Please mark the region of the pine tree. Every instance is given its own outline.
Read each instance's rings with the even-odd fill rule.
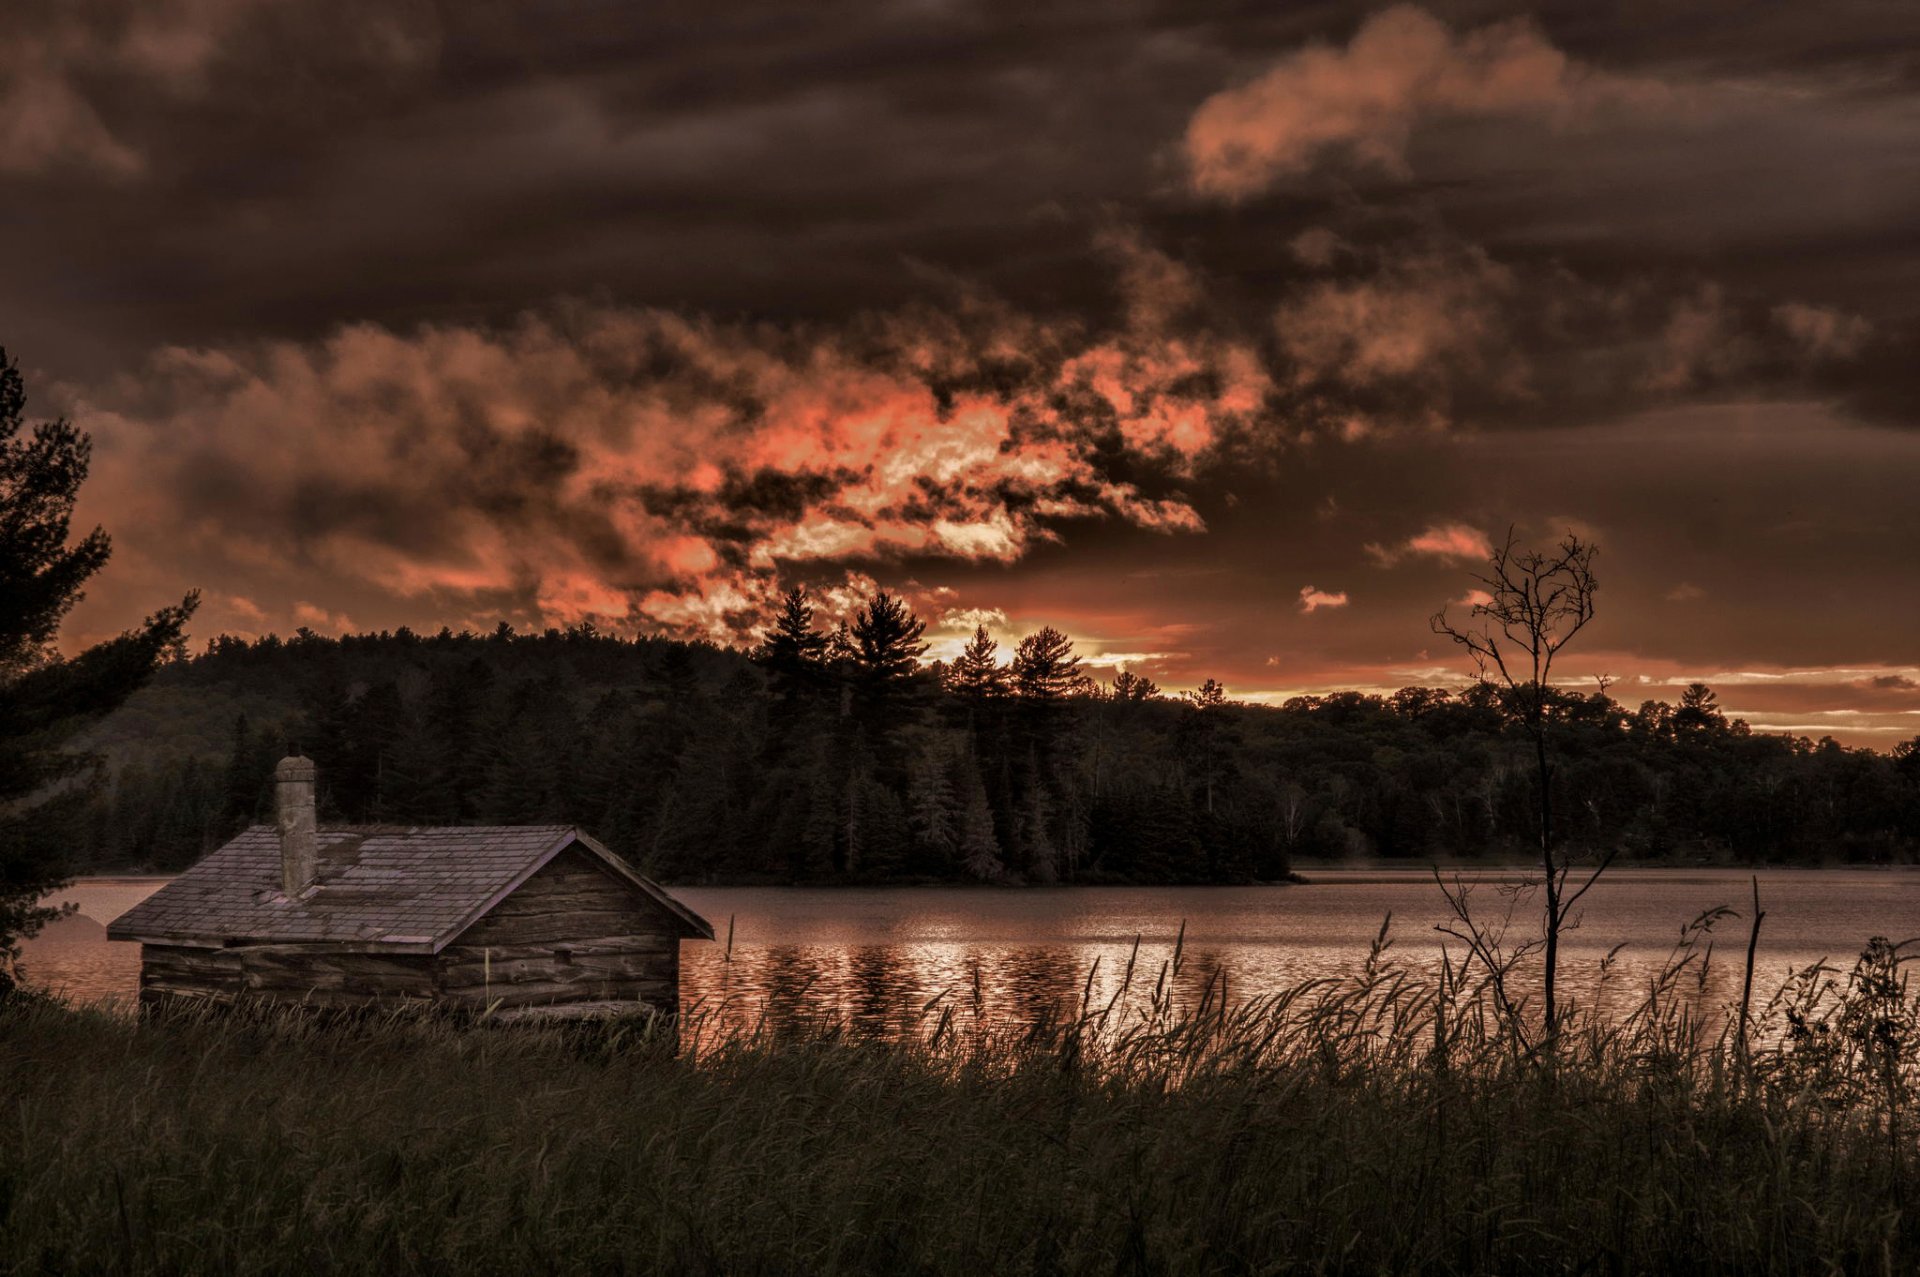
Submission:
[[[837,762],[831,750],[822,750],[816,757],[804,780],[805,815],[800,841],[795,849],[796,877],[805,880],[823,880],[835,872],[835,843],[839,820],[840,789]]]
[[[1076,878],[1091,849],[1090,809],[1080,785],[1072,772],[1055,775],[1056,810],[1052,821],[1058,835],[1058,848],[1064,877],[1070,882]]]
[[[976,879],[989,882],[998,881],[1005,876],[1005,867],[998,841],[995,835],[993,815],[986,790],[976,770],[969,762],[963,769],[961,778],[964,794],[964,803],[961,811],[957,849],[962,868]]]
[[[543,823],[564,818],[558,799],[562,770],[579,729],[556,728],[548,721],[554,713],[566,713],[565,694],[555,678],[529,679],[511,687],[485,732],[486,776],[479,804],[481,817],[489,824]]]
[[[1132,704],[1154,699],[1160,695],[1160,688],[1148,677],[1137,675],[1123,667],[1115,676],[1111,689],[1111,699],[1117,703]]]
[[[1183,694],[1182,698],[1192,706],[1192,712],[1183,720],[1181,735],[1189,765],[1197,775],[1202,789],[1204,810],[1211,815],[1215,810],[1216,790],[1224,778],[1229,762],[1224,711],[1227,703],[1225,686],[1210,677],[1198,689]]]
[[[1016,650],[1011,669],[1014,689],[1021,698],[1032,703],[1052,704],[1064,699],[1083,686],[1084,678],[1079,672],[1080,658],[1074,654],[1072,639],[1051,627],[1044,628],[1022,639]]]
[[[247,715],[243,712],[237,716],[224,775],[220,824],[223,839],[246,827],[259,822],[264,806],[268,801],[272,771],[281,756],[281,744],[269,728],[254,729]]]
[[[494,691],[495,677],[492,665],[476,656],[457,670],[443,670],[436,675],[421,715],[432,755],[431,782],[436,820],[456,824],[470,823],[477,818],[487,775],[487,756],[482,744],[482,729]]]
[[[950,863],[958,840],[958,812],[947,768],[939,757],[922,756],[910,770],[909,809],[914,836],[927,866],[942,867]]]
[[[441,761],[430,726],[423,713],[406,706],[399,722],[399,727],[382,759],[383,817],[409,824],[435,825],[452,823],[456,817],[450,794],[436,782]]]
[[[839,866],[846,874],[858,874],[863,868],[870,835],[870,804],[866,801],[873,786],[871,771],[872,761],[864,748],[864,742],[856,728],[850,762],[846,770],[838,809],[840,818],[838,832]]]
[[[734,800],[730,726],[717,716],[689,740],[679,765],[666,789],[645,868],[670,879],[700,878],[711,874],[731,860]]]
[[[853,636],[850,624],[843,619],[828,637],[825,660],[829,670],[843,677],[849,677],[859,658],[858,647]]]
[[[864,800],[869,826],[862,871],[865,878],[883,882],[907,873],[911,842],[910,824],[904,803],[894,789],[870,780]]]
[[[973,706],[1005,696],[1007,689],[1007,672],[997,661],[997,644],[983,625],[977,627],[974,635],[962,652],[946,669],[946,687],[953,694]]]
[[[315,759],[338,804],[355,820],[381,822],[398,818],[392,807],[394,788],[392,771],[395,749],[406,728],[406,707],[396,682],[390,679],[375,683],[350,700],[342,715],[344,753],[337,759],[319,758]]]
[[[928,648],[922,638],[925,624],[915,617],[902,601],[882,591],[857,615],[849,633],[853,645],[858,683],[869,698],[890,696],[900,691],[919,669],[919,660]]]
[[[1187,700],[1196,708],[1202,710],[1218,709],[1227,703],[1225,686],[1209,676],[1198,689],[1183,694],[1183,699]]]
[[[1050,826],[1052,811],[1046,786],[1038,776],[1030,774],[1020,817],[1021,840],[1026,860],[1027,873],[1032,881],[1048,885],[1059,880],[1059,856]]]
[[[795,586],[783,596],[781,608],[752,657],[768,671],[772,690],[778,698],[789,699],[815,688],[823,674],[829,643],[828,637],[813,628],[814,609],[803,586]]]
[[[263,786],[264,777],[255,773],[253,735],[247,714],[243,711],[236,715],[225,773],[225,822],[230,828],[237,829],[252,824]]]
[[[96,776],[86,755],[64,749],[81,729],[112,711],[143,684],[164,657],[179,650],[183,628],[198,602],[196,594],[155,613],[138,627],[68,658],[52,647],[64,618],[110,555],[110,540],[99,527],[69,546],[72,509],[90,466],[91,442],[64,418],[25,428],[26,387],[15,363],[0,349],[0,999],[14,988],[10,971],[20,942],[59,914],[39,901],[63,882],[70,842]]]
[[[851,723],[871,753],[875,780],[898,794],[906,785],[905,753],[899,735],[919,724],[926,686],[918,663],[927,646],[922,637],[924,626],[901,601],[883,592],[858,613],[848,633],[855,651],[851,672]]]
[[[1088,686],[1086,677],[1079,672],[1080,659],[1073,651],[1072,639],[1048,626],[1020,641],[1011,666],[1012,683],[1017,695],[1022,749],[1029,755],[1029,775],[1046,775],[1062,754],[1069,728],[1066,711],[1068,698]]]
[[[1672,724],[1675,731],[1682,734],[1718,731],[1727,728],[1726,716],[1719,708],[1717,694],[1706,684],[1694,681],[1683,690],[1680,706],[1673,713]]]

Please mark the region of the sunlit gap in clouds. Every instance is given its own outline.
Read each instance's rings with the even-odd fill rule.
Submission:
[[[1223,338],[1183,336],[1141,325],[1102,336],[979,301],[955,314],[921,311],[882,316],[838,333],[731,327],[653,311],[572,307],[489,332],[431,327],[405,334],[360,325],[310,347],[283,343],[227,352],[171,350],[83,407],[103,446],[97,498],[118,520],[237,571],[292,570],[405,599],[518,612],[538,622],[626,624],[726,642],[741,639],[790,574],[851,585],[862,568],[916,559],[1008,564],[1061,535],[1060,523],[1109,520],[1167,534],[1203,532],[1206,522],[1178,490],[1227,430],[1257,437],[1267,388],[1259,359]],[[288,446],[261,450],[246,445],[261,420],[275,421]],[[283,535],[233,535],[236,524]],[[1149,253],[1131,240],[1114,251]]]
[[[1917,140],[1910,101],[1856,67],[1733,59],[1681,20],[1619,42],[1556,18],[1452,23],[1415,5],[1327,12],[1283,29],[1230,17],[1167,34],[1104,10],[1079,39],[997,54],[1030,90],[929,112],[924,68],[864,30],[842,32],[874,79],[849,94],[828,59],[770,60],[753,102],[608,94],[606,83],[654,84],[649,41],[603,56],[637,62],[629,79],[554,36],[539,83],[467,84],[445,50],[495,49],[504,27],[351,6],[369,41],[316,64],[298,36],[340,19],[311,4],[263,26],[249,5],[167,6],[122,25],[48,8],[0,56],[23,128],[0,131],[0,179],[51,183],[93,244],[135,196],[169,255],[56,297],[137,294],[139,358],[55,394],[99,444],[83,511],[117,534],[117,558],[75,620],[75,641],[120,630],[152,586],[206,589],[201,631],[570,624],[745,644],[789,584],[806,583],[832,621],[883,587],[912,601],[940,657],[982,623],[1006,646],[1045,623],[1074,636],[1089,670],[1139,666],[1170,686],[1218,676],[1247,698],[1319,686],[1459,682],[1426,648],[1425,616],[1483,601],[1468,576],[1509,525],[1547,540],[1574,527],[1606,549],[1604,610],[1617,692],[1665,696],[1718,645],[1730,710],[1885,735],[1909,708],[1901,673],[1744,679],[1738,669],[1799,668],[1833,646],[1794,614],[1845,607],[1849,665],[1890,660],[1903,602],[1813,596],[1836,541],[1902,545],[1901,493],[1860,492],[1915,461],[1884,422],[1911,420],[1911,313],[1887,299],[1912,201],[1898,164]],[[258,138],[223,135],[221,121],[259,112],[258,198],[179,201],[169,182],[240,170]],[[1775,490],[1823,463],[1853,509],[1793,508]],[[186,296],[140,292],[192,264],[221,286],[217,322]],[[299,70],[284,102],[241,73],[258,47]],[[509,243],[461,244],[446,211],[519,229]],[[1167,91],[1109,99],[1116,56]],[[399,175],[405,190],[341,217],[340,197]],[[552,225],[522,225],[530,175],[553,195]],[[1181,562],[1152,585],[1112,570],[1120,559]],[[932,10],[894,17],[932,40],[957,34]],[[97,316],[70,308],[49,331],[96,332]],[[1227,570],[1215,589],[1192,584],[1197,554]],[[1843,211],[1827,197],[1829,171],[1850,175]],[[687,231],[684,208],[737,210]],[[1796,562],[1785,538],[1827,557]]]

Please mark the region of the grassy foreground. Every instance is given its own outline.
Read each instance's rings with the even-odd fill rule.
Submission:
[[[1077,1020],[1010,1035],[969,1028],[967,1015],[942,1015],[914,1042],[864,1041],[826,1027],[777,1033],[694,1023],[680,1055],[643,1041],[399,1022],[330,1027],[288,1018],[142,1024],[40,1004],[0,1014],[0,1272],[916,1273],[1383,1272],[1914,1272],[1920,1263],[1914,1024],[1896,951],[1882,946],[1851,974],[1814,972],[1755,1013],[1758,1048],[1689,1014],[1682,958],[1635,1011],[1602,1024],[1577,1018],[1556,1044],[1522,1043],[1483,982],[1406,972],[1378,953],[1357,976],[1251,1005],[1174,1008],[1163,998],[1127,1023],[1091,1007]]]

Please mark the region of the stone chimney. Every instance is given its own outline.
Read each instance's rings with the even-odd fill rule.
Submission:
[[[290,898],[297,896],[315,881],[317,872],[316,766],[310,759],[296,755],[283,759],[275,768],[277,825],[281,847],[283,891]]]

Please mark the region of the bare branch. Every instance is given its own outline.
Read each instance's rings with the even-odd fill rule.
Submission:
[[[1544,877],[1545,1029],[1548,1040],[1553,1037],[1559,1012],[1555,989],[1558,941],[1570,908],[1589,890],[1613,858],[1611,851],[1575,891],[1566,894],[1568,865],[1557,861],[1552,806],[1553,769],[1548,742],[1551,717],[1553,667],[1560,653],[1593,620],[1598,583],[1592,567],[1597,548],[1570,531],[1550,553],[1520,547],[1511,525],[1504,540],[1490,551],[1486,574],[1475,577],[1488,597],[1470,607],[1467,625],[1455,625],[1444,608],[1430,619],[1430,628],[1466,650],[1482,682],[1497,682],[1505,688],[1507,712],[1520,722],[1532,744],[1539,811],[1538,850]],[[1464,893],[1447,897],[1466,931],[1483,942],[1487,937],[1466,917]],[[1485,962],[1491,957],[1470,942],[1470,949]]]

